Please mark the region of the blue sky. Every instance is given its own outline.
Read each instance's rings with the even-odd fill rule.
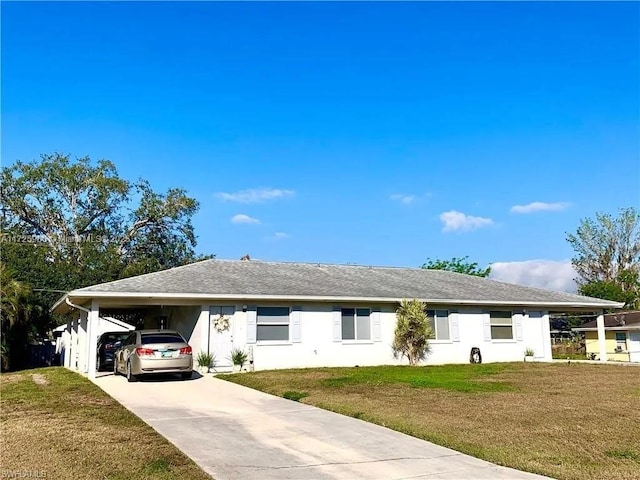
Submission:
[[[497,278],[566,289],[572,275],[566,264],[573,254],[564,233],[575,231],[581,218],[640,204],[640,3],[517,2],[469,3],[298,2],[256,3],[2,2],[2,161],[5,165],[55,151],[114,161],[124,179],[147,178],[157,190],[180,186],[202,203],[195,220],[199,252],[234,259],[246,254],[265,260],[420,266],[426,259],[468,255],[483,265],[496,263]]]

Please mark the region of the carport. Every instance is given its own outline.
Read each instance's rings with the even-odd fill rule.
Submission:
[[[63,366],[86,375],[90,378],[96,378],[97,358],[97,340],[102,333],[112,331],[130,331],[143,328],[174,329],[180,332],[190,344],[199,346],[200,334],[195,327],[201,315],[209,316],[209,309],[203,310],[202,305],[174,305],[163,302],[149,302],[142,299],[89,299],[75,298],[65,295],[52,308],[53,312],[67,315],[68,319],[60,340],[60,351],[64,359]],[[126,318],[129,323],[117,318],[116,317]]]

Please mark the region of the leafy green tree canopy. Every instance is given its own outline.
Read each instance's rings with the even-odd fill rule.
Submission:
[[[29,243],[45,246],[49,259],[73,262],[82,267],[95,265],[96,256],[116,256],[124,268],[139,262],[147,263],[151,257],[154,261],[149,267],[162,268],[176,266],[193,257],[196,243],[191,220],[198,208],[198,202],[187,196],[183,189],[170,189],[165,193],[154,192],[145,180],[132,183],[119,177],[115,165],[107,160],[92,162],[88,156],[73,161],[67,154],[42,155],[41,160],[28,163],[17,162],[11,166],[3,168],[0,174],[0,199],[3,217],[3,233],[10,235],[6,238],[29,239]]]
[[[581,220],[575,234],[567,234],[567,240],[575,251],[575,255],[572,259],[572,263],[583,282],[600,281],[616,281],[624,270],[638,271],[640,264],[640,213],[633,207],[620,209],[618,218],[606,213],[596,213],[595,219],[586,218]]]
[[[14,351],[34,338],[41,338],[56,322],[47,311],[62,293],[72,289],[182,265],[205,257],[197,257],[194,252],[197,241],[191,219],[198,209],[198,202],[181,189],[172,187],[165,192],[155,192],[145,179],[133,182],[120,178],[114,164],[107,160],[92,161],[89,157],[74,159],[67,155],[54,152],[29,163],[17,162],[0,170],[0,220],[2,228],[0,256],[11,274],[6,277],[33,288],[27,299],[28,321],[13,321],[9,315],[12,303],[3,304],[3,325],[14,325],[3,329],[3,333],[12,332],[5,347]],[[11,368],[19,368],[21,362],[18,358]]]
[[[37,313],[40,307],[33,305],[29,302],[32,293],[30,286],[24,282],[20,282],[15,279],[15,272],[0,261],[0,370],[5,371],[12,365],[12,358],[23,356],[26,350],[26,343],[20,341],[29,330],[28,321],[32,313]]]
[[[623,302],[628,308],[638,308],[636,305],[637,294],[632,291],[625,291],[621,285],[613,281],[594,281],[580,285],[578,291],[582,295],[619,302]]]
[[[470,262],[468,256],[463,257],[454,257],[450,260],[432,259],[428,259],[427,263],[423,264],[421,268],[426,269],[445,270],[470,275],[482,277],[488,277],[491,271],[491,266],[484,269],[480,268],[478,262]]]
[[[579,275],[578,281],[580,294],[626,303],[627,308],[640,308],[640,213],[633,207],[620,209],[617,217],[604,213],[596,213],[595,219],[582,219],[575,234],[567,234],[567,240],[576,252],[571,262]]]

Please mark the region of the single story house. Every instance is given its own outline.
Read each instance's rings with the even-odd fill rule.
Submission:
[[[628,362],[636,362],[640,363],[640,311],[626,311],[604,315],[604,326],[607,356],[609,360]],[[584,333],[587,358],[597,359],[600,354],[600,350],[598,341],[597,322],[593,320],[582,325],[581,327],[573,328],[572,331]]]
[[[396,322],[395,312],[400,300],[415,298],[426,302],[434,332],[427,364],[468,363],[472,347],[479,348],[484,363],[523,360],[525,349],[532,348],[538,361],[551,361],[549,311],[602,313],[602,309],[621,308],[623,304],[599,299],[499,282],[488,279],[440,270],[304,263],[283,263],[247,260],[235,261],[212,259],[170,269],[70,291],[57,301],[51,311],[68,315],[65,343],[69,350],[65,356],[65,366],[95,376],[96,340],[103,315],[134,317],[137,328],[170,328],[178,331],[188,340],[196,355],[199,351],[214,352],[219,369],[231,368],[229,357],[232,347],[248,351],[253,369],[394,364],[402,361],[393,357],[391,348]]]

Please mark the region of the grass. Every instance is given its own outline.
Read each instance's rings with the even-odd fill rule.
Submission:
[[[561,343],[552,345],[552,358],[557,359],[585,360],[587,359],[586,350],[585,352],[584,344],[581,344],[574,341],[569,343]]]
[[[553,356],[554,359],[571,360],[587,360],[587,357],[585,353],[554,353]]]
[[[433,388],[441,388],[454,391],[465,392],[507,391],[514,389],[508,382],[488,381],[491,376],[503,370],[505,366],[495,365],[484,365],[474,368],[462,368],[456,365],[441,366],[434,369],[422,368],[417,376],[415,368],[403,367],[391,367],[387,366],[371,368],[335,369],[335,371],[342,371],[342,375],[322,380],[323,385],[329,387],[343,387],[349,385],[360,385],[364,384],[376,386],[400,383],[407,384],[414,387]]]
[[[295,401],[300,401],[300,400],[309,395],[305,392],[289,391],[287,391],[282,394],[283,398]]]
[[[44,473],[47,478],[100,479],[120,480],[155,479],[168,480],[188,478],[195,480],[212,479],[206,473],[159,434],[88,380],[77,374],[60,367],[54,367],[0,375],[0,433],[2,437],[2,450],[0,470],[25,476]]]
[[[640,477],[640,428],[640,397],[638,393],[639,368],[630,366],[553,363],[511,363],[507,364],[455,365],[419,367],[396,366],[268,371],[224,376],[228,380],[280,396],[293,392],[305,392],[299,401],[382,425],[499,464],[564,480],[606,479],[623,480]]]

